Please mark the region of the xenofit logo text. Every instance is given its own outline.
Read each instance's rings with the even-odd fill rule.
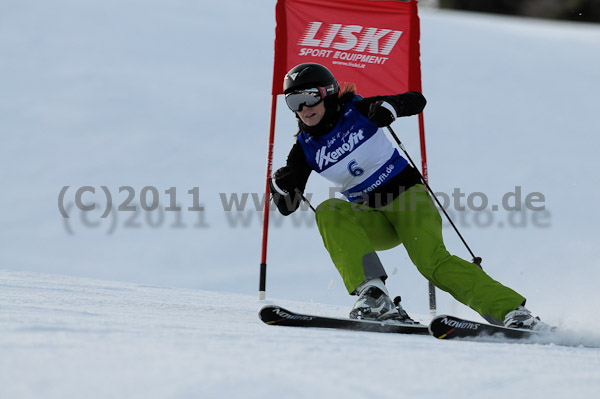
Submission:
[[[317,163],[320,169],[322,169],[330,163],[335,163],[347,153],[353,150],[358,143],[364,139],[363,131],[362,129],[356,132],[351,133],[347,141],[334,150],[327,152],[327,146],[324,146],[316,152],[315,162]]]

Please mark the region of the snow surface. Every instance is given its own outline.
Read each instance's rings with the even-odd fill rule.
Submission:
[[[256,312],[263,303],[250,296],[177,288],[168,288],[35,273],[1,271],[0,276],[2,291],[1,392],[3,398],[170,398],[247,398],[374,397],[415,398],[440,397],[440,389],[448,396],[497,398],[526,396],[544,398],[589,397],[600,388],[598,349],[535,345],[440,341],[428,336],[408,336],[327,330],[313,330],[268,326],[257,321]],[[277,300],[280,304],[302,311],[341,316],[347,312],[346,307]]]
[[[274,35],[274,2],[123,1],[27,0],[3,3],[0,18],[0,175],[2,186],[0,225],[0,398],[62,397],[432,397],[441,394],[466,397],[596,397],[600,392],[599,351],[595,348],[446,342],[420,337],[278,328],[264,325],[255,316],[262,303],[256,300],[262,221],[251,196],[242,211],[231,200],[263,191]],[[591,346],[598,346],[598,321],[585,320],[598,312],[600,276],[596,200],[600,195],[597,155],[600,120],[600,26],[431,10],[421,10],[423,90],[428,100],[425,116],[430,181],[437,192],[485,193],[493,206],[518,186],[525,195],[543,193],[546,212],[451,212],[489,274],[527,296],[529,307],[546,321],[562,326]],[[285,218],[273,213],[269,243],[267,298],[296,310],[343,316],[353,304],[323,247],[310,210]],[[380,254],[390,274],[388,285],[394,295],[401,293],[406,310],[425,322],[428,317],[427,286],[401,248]],[[294,121],[279,98],[274,166],[282,165],[293,141]],[[416,118],[404,118],[393,125],[416,162],[420,163]],[[109,188],[117,206],[128,197],[121,187],[132,186],[138,212],[112,211],[107,219],[99,217],[106,207],[101,186]],[[438,310],[476,319],[477,315],[438,290]],[[142,188],[157,187],[162,211],[139,211]],[[93,185],[97,194],[84,193],[84,202],[98,201],[96,212],[77,212],[74,202],[76,189]],[[313,176],[307,188],[315,204],[328,197],[328,182]],[[451,230],[446,229],[446,245],[459,256],[469,256]],[[180,212],[163,211],[171,199],[164,191],[175,186]],[[64,220],[57,206],[62,187],[69,186],[63,202],[71,217]],[[191,211],[194,187],[204,212]]]

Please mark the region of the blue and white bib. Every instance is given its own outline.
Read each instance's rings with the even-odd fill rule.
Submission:
[[[407,162],[399,153],[388,139],[383,131],[355,109],[354,102],[362,97],[356,96],[354,100],[345,104],[343,114],[337,124],[330,133],[314,138],[303,131],[298,135],[298,140],[303,149],[307,162],[312,169],[340,187],[340,191],[349,201],[354,202],[364,200],[374,190],[386,184],[390,179],[398,174],[407,166]]]

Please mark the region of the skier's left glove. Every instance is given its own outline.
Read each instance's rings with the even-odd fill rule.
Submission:
[[[368,119],[379,127],[385,127],[390,125],[396,118],[397,113],[393,106],[389,103],[384,101],[378,101],[370,105],[369,110]]]
[[[282,215],[286,216],[292,213],[298,209],[300,202],[297,192],[298,191],[297,184],[296,175],[293,169],[288,166],[284,166],[276,171],[269,179],[270,190],[273,195],[273,200]]]
[[[277,193],[283,195],[294,193],[297,187],[296,176],[293,169],[288,166],[284,166],[276,171],[273,175],[269,180],[271,192]]]

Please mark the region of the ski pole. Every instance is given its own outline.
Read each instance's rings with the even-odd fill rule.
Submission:
[[[406,149],[403,144],[395,133],[391,126],[387,126],[389,131],[401,150],[402,150],[413,167],[419,174],[421,180],[437,204],[444,214],[472,257],[473,258],[472,262],[481,267],[482,257],[476,257],[464,238],[445,209],[442,205],[421,173],[408,153]]]
[[[315,209],[310,202],[303,194],[300,190],[301,189],[296,188],[295,190],[296,194],[298,194],[303,201],[307,203],[310,208],[310,210],[311,208],[316,215],[316,211]]]

